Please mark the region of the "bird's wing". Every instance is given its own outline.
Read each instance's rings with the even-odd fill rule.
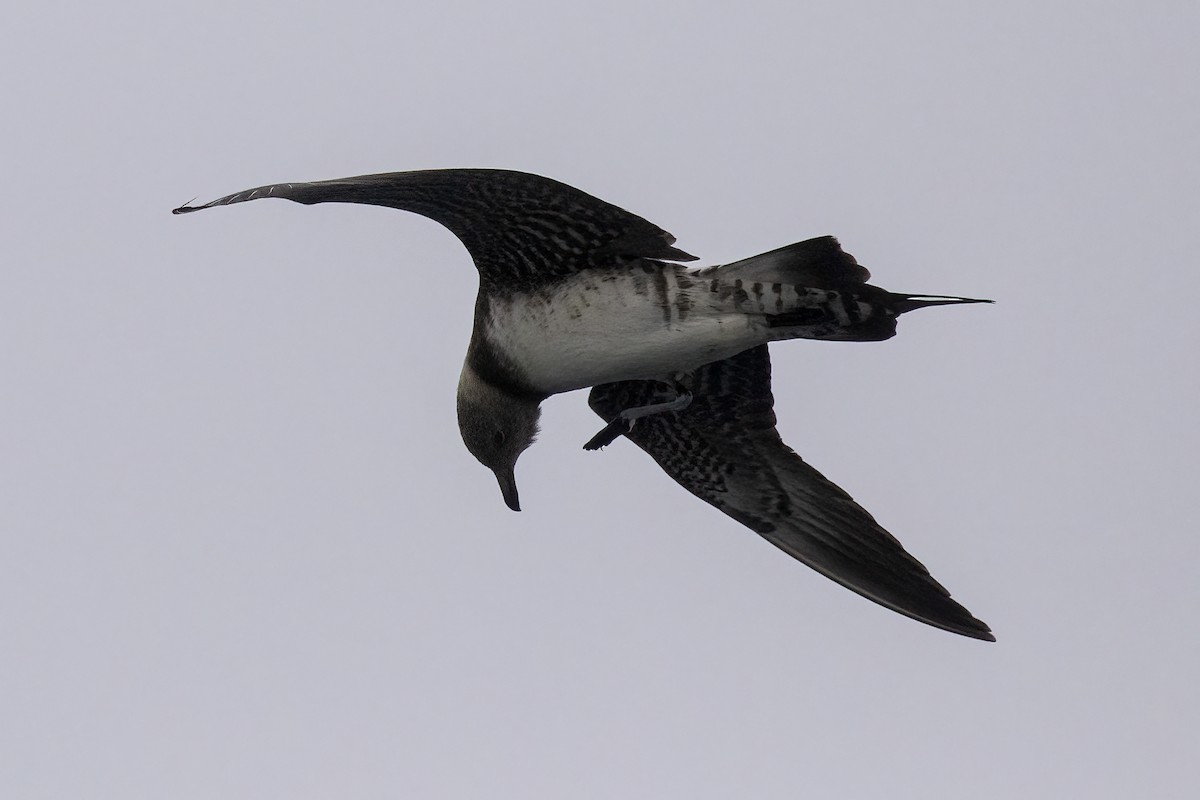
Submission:
[[[770,382],[770,360],[766,344],[695,371],[692,403],[686,410],[639,419],[627,437],[651,456],[681,486],[759,534],[784,551],[833,580],[875,602],[930,625],[970,637],[995,641],[988,626],[951,598],[949,592],[851,497],[807,464],[784,443],[777,432]],[[661,386],[651,381],[625,381],[596,386],[588,404],[608,421],[623,409],[652,403]]]
[[[609,266],[626,260],[641,258],[688,262],[696,258],[672,246],[675,237],[644,219],[565,184],[544,177],[515,171],[480,169],[449,169],[375,174],[318,182],[273,184],[243,191],[199,206],[185,205],[173,211],[177,214],[268,197],[282,198],[305,204],[340,202],[386,206],[421,214],[443,224],[459,237],[470,253],[487,288],[492,291],[527,290],[584,269]]]

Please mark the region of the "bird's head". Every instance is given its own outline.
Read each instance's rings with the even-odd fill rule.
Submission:
[[[529,447],[537,436],[541,400],[510,394],[481,379],[467,366],[460,381],[457,404],[460,431],[467,449],[485,466],[495,473],[506,504],[514,511],[520,511],[519,500],[514,471],[516,462],[523,451]]]

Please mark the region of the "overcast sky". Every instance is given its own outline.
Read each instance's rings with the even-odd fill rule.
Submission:
[[[0,317],[0,796],[15,800],[197,798],[1191,798],[1200,782],[1197,486],[1200,208],[1200,13],[1194,3],[739,3],[704,12],[691,3],[114,3],[39,3],[5,14]],[[1000,640],[989,645],[919,625],[835,586],[680,489],[627,441],[593,454],[580,447],[600,426],[579,392],[548,401],[540,441],[519,463],[523,513],[513,514],[459,439],[452,400],[471,321],[476,274],[457,239],[427,219],[381,208],[263,202],[172,218],[171,207],[263,184],[425,167],[517,168],[557,178],[655,221],[707,265],[834,233],[886,289],[992,297],[997,305],[933,309],[903,318],[898,338],[877,345],[793,341],[772,347],[783,437],[890,529]]]

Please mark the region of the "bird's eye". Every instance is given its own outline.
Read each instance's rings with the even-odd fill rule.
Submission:
[[[493,435],[493,441],[496,446],[499,446],[503,444],[506,438],[505,432],[501,430],[497,430]]]

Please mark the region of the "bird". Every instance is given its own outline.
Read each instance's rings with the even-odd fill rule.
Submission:
[[[931,626],[979,640],[994,641],[990,628],[966,609],[861,506],[788,447],[777,433],[768,344],[793,339],[874,342],[894,337],[899,315],[930,306],[992,302],[965,297],[895,293],[869,284],[870,273],[831,236],[812,238],[735,262],[699,268],[684,266],[697,258],[675,247],[675,237],[643,218],[561,182],[530,173],[496,169],[435,169],[364,175],[324,181],[270,184],[173,210],[177,215],[264,198],[281,198],[308,205],[331,202],[391,207],[425,216],[448,228],[465,246],[480,276],[473,327],[457,390],[457,414],[462,440],[472,455],[494,473],[507,507],[521,510],[514,465],[537,436],[541,403],[552,395],[587,388],[589,405],[607,424],[583,446],[595,451],[624,437],[646,453],[682,487],[811,568],[876,603]]]

